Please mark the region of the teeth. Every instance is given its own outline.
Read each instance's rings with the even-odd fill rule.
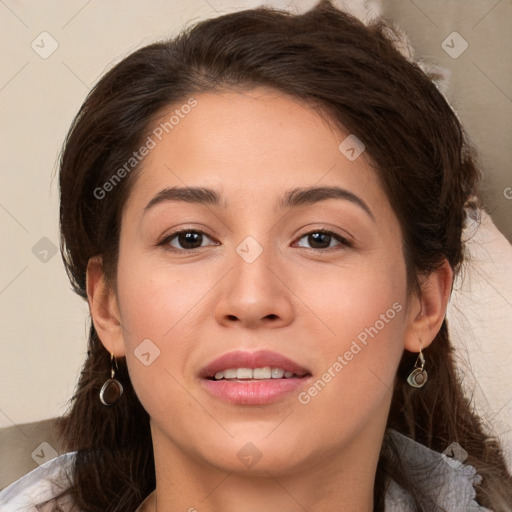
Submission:
[[[278,368],[273,368],[271,372],[272,379],[273,378],[282,378],[285,372],[282,369]]]
[[[257,368],[252,371],[253,377],[255,379],[268,379],[272,377],[271,370],[271,368],[267,366],[268,367],[261,368]]]
[[[243,380],[256,379],[260,380],[267,379],[275,379],[286,378],[297,377],[297,375],[292,372],[284,370],[280,368],[272,368],[268,366],[266,367],[252,369],[246,368],[225,369],[227,370],[217,372],[214,376],[215,380],[226,379],[234,379]]]
[[[238,368],[236,371],[236,375],[237,379],[249,379],[253,378],[253,370],[248,368]]]

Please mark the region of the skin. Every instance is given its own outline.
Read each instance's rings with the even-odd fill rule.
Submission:
[[[197,95],[197,106],[148,154],[123,211],[116,291],[106,288],[100,258],[91,258],[87,272],[89,302],[94,325],[106,349],[118,357],[125,356],[136,393],[150,416],[157,485],[145,504],[145,510],[214,512],[299,511],[373,511],[374,476],[389,410],[396,370],[404,348],[416,352],[430,344],[443,322],[453,276],[447,263],[423,280],[421,296],[408,295],[400,225],[365,153],[350,162],[337,147],[346,136],[304,104],[270,89],[259,88],[244,92],[220,92]],[[300,403],[295,392],[272,404],[261,406],[234,405],[211,397],[202,387],[197,374],[209,361],[231,350],[274,349],[309,369],[318,380],[366,327],[373,326],[396,302],[404,307],[308,404]],[[276,202],[290,187],[333,186],[345,188],[367,203],[375,219],[355,203],[337,198],[281,210]],[[180,201],[161,203],[143,214],[145,206],[162,188],[174,186],[205,186],[221,191],[227,205],[201,205]],[[197,249],[182,248],[176,236],[165,247],[157,243],[177,229],[203,230]],[[248,235],[254,238],[264,250],[251,264],[242,259],[235,249]],[[160,355],[147,367],[134,356],[134,349],[147,338],[160,349]],[[352,243],[348,247],[334,237],[317,246],[307,234],[330,228]],[[250,441],[263,456],[249,469],[236,454]]]

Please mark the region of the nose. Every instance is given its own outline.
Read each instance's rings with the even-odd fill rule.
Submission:
[[[216,304],[215,315],[217,322],[225,326],[239,325],[246,328],[270,327],[274,328],[283,327],[291,323],[293,316],[293,293],[287,284],[285,262],[279,259],[279,255],[268,246],[262,247],[249,237],[248,241],[239,245],[230,261],[232,265],[230,270],[222,281],[219,299]]]

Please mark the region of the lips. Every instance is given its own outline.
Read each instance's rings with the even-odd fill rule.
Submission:
[[[225,354],[215,359],[206,365],[201,371],[199,376],[204,379],[213,379],[216,373],[235,368],[248,368],[253,369],[266,367],[275,368],[280,368],[286,372],[290,372],[294,374],[299,378],[311,375],[311,371],[286,357],[273,351],[261,350],[256,352],[236,351]]]
[[[202,387],[210,396],[235,406],[262,406],[283,400],[290,399],[309,383],[313,377],[308,369],[282,355],[271,351],[261,350],[256,352],[236,351],[225,354],[207,364],[200,372],[201,382]],[[273,372],[277,372],[277,377],[282,372],[284,377],[289,374],[288,378],[268,378],[269,369]],[[255,375],[259,377],[262,371],[267,378],[255,378]],[[234,377],[230,377],[234,369],[238,369]],[[251,374],[251,370],[256,370]]]

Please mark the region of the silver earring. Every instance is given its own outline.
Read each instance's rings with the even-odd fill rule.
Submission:
[[[121,383],[115,378],[114,363],[114,358],[111,352],[111,376],[103,385],[100,391],[99,396],[100,400],[103,404],[107,406],[114,405],[121,397],[123,393],[123,387]]]
[[[407,383],[411,386],[415,388],[420,388],[424,386],[427,381],[428,376],[426,371],[424,370],[425,360],[420,346],[420,351],[414,366],[414,368],[407,378]]]

